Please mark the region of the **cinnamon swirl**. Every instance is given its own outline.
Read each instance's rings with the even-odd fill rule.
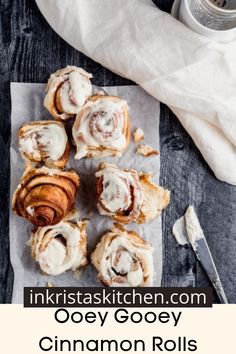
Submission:
[[[77,152],[74,159],[79,159],[84,157],[95,158],[100,158],[110,156],[121,156],[128,145],[130,140],[130,121],[128,107],[126,102],[117,96],[100,95],[96,95],[89,98],[83,109],[76,117],[72,132],[74,141],[77,148]]]
[[[110,232],[109,231],[102,236],[101,241],[97,244],[96,248],[91,257],[92,263],[98,271],[98,278],[104,285],[116,287],[121,286],[126,287],[131,286],[135,287],[142,286],[152,286],[154,272],[153,257],[153,247],[143,239],[134,231],[128,231],[116,223]]]
[[[53,121],[37,121],[33,122],[29,122],[25,124],[20,128],[18,133],[19,143],[19,147],[22,157],[27,161],[33,163],[43,163],[50,167],[54,167],[63,168],[66,164],[68,160],[69,156],[70,148],[67,135],[64,126],[61,122]]]
[[[58,275],[70,269],[74,271],[86,265],[87,263],[87,242],[86,229],[87,221],[81,221],[76,224],[66,221],[61,221],[61,222],[53,226],[40,227],[32,232],[30,242],[32,257],[38,262],[41,269],[44,273],[51,275]]]
[[[121,169],[113,164],[100,163],[96,175],[97,180],[96,185],[98,203],[97,206],[101,215],[107,215],[112,217],[116,221],[127,224],[133,221],[140,223],[146,223],[158,216],[165,207],[169,204],[170,194],[168,190],[154,184],[151,179],[151,175],[142,173],[139,176],[136,170]]]
[[[73,208],[77,189],[79,188],[79,177],[75,171],[63,171],[55,169],[51,169],[46,167],[36,168],[28,166],[25,171],[17,188],[13,196],[12,206],[17,215],[21,216],[32,222],[35,226],[44,226],[58,224]]]
[[[57,71],[50,76],[47,86],[45,99],[44,100],[44,105],[47,110],[51,113],[54,118],[59,119],[65,120],[69,118],[75,117],[76,114],[78,114],[86,101],[92,94],[92,86],[90,80],[93,76],[84,70],[75,66],[68,66],[65,68]]]

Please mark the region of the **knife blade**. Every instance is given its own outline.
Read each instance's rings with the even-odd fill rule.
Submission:
[[[199,221],[194,209],[192,206],[189,206],[186,212],[185,216],[186,228],[188,239],[197,258],[208,276],[214,287],[216,291],[221,303],[227,304],[228,302],[221,282],[211,253]]]

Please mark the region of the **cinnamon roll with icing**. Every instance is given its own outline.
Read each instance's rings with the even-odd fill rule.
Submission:
[[[70,147],[69,144],[68,139],[64,125],[60,122],[54,121],[37,121],[33,122],[29,122],[25,124],[19,129],[18,133],[19,143],[19,147],[22,157],[27,161],[33,163],[43,163],[50,167],[54,167],[63,168],[66,164],[69,158]]]
[[[65,68],[57,71],[50,76],[47,86],[46,91],[46,95],[44,101],[44,105],[47,110],[51,113],[54,118],[64,120],[75,117],[76,114],[78,114],[86,101],[92,94],[92,86],[90,80],[93,76],[84,70],[75,66],[68,66]]]
[[[79,177],[74,170],[63,171],[56,169],[51,169],[46,167],[36,168],[28,165],[13,196],[12,205],[13,211],[15,211],[17,215],[25,218],[37,226],[45,226],[57,224],[71,212],[73,208],[77,190],[79,187],[80,182]]]
[[[63,273],[68,270],[72,270],[75,271],[87,264],[87,242],[86,229],[87,221],[81,221],[76,224],[66,221],[61,221],[61,222],[53,226],[40,227],[32,232],[29,244],[31,248],[32,257],[38,262],[41,269],[44,273],[54,276]]]
[[[102,162],[99,165],[96,175],[96,186],[98,203],[96,204],[101,215],[107,215],[112,217],[116,221],[127,224],[133,221],[140,223],[146,223],[158,216],[164,208],[166,208],[169,203],[170,197],[170,192],[162,187],[158,186],[152,182],[151,174],[142,173],[138,174],[135,170],[122,169],[114,165]]]
[[[77,151],[74,159],[79,159],[84,157],[95,158],[101,158],[111,156],[121,156],[128,145],[130,140],[130,122],[128,106],[127,107],[127,102],[116,96],[100,95],[95,95],[89,98],[83,109],[76,117],[72,131],[74,141],[76,145]]]
[[[96,175],[97,181],[96,185],[98,201],[97,207],[101,215],[107,215],[112,216],[114,220],[126,224],[137,220],[139,216],[143,199],[143,195],[138,173],[134,170],[123,170],[114,165],[110,164],[100,163]]]
[[[153,247],[143,239],[134,231],[128,231],[116,223],[110,232],[109,231],[103,235],[91,257],[92,263],[98,271],[98,278],[104,285],[116,287],[121,286],[126,287],[130,286],[135,287],[151,286],[153,282],[154,269],[153,260]]]

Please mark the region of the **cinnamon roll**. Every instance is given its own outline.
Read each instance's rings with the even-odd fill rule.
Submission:
[[[51,275],[57,275],[63,273],[68,270],[72,270],[74,271],[86,265],[87,263],[87,242],[86,229],[87,221],[79,222],[76,224],[66,221],[61,221],[61,222],[53,226],[40,227],[32,232],[30,242],[32,257],[38,262],[41,269],[44,273]]]
[[[134,287],[143,286],[152,286],[154,272],[153,257],[153,247],[143,239],[134,231],[128,231],[119,225],[115,224],[111,231],[109,231],[102,236],[101,241],[97,244],[96,248],[91,257],[92,263],[98,271],[98,278],[104,285],[116,287],[121,286],[126,287],[130,286]]]
[[[24,124],[19,130],[18,134],[19,140],[19,147],[22,157],[27,161],[33,163],[43,163],[50,167],[54,167],[63,168],[66,164],[68,160],[69,156],[70,148],[67,135],[63,124],[59,122],[55,121],[37,121]]]
[[[111,164],[107,164],[102,162],[99,165],[96,175],[97,180],[96,185],[98,203],[96,204],[101,215],[107,215],[112,217],[116,221],[126,224],[134,221],[138,223],[146,223],[158,216],[165,207],[169,204],[170,192],[161,187],[154,184],[151,179],[151,174],[146,174],[142,173],[138,175],[137,171],[133,170],[123,169]]]
[[[88,100],[83,109],[77,116],[72,130],[73,138],[77,148],[77,152],[74,159],[79,159],[84,157],[95,158],[100,158],[110,156],[121,156],[121,155],[128,145],[130,140],[130,123],[128,107],[126,102],[117,96],[99,95],[95,95]]]
[[[55,169],[51,169],[46,167],[36,168],[28,166],[25,171],[17,188],[13,196],[12,206],[17,215],[21,216],[32,222],[35,226],[44,226],[58,224],[73,208],[77,189],[79,188],[79,177],[75,171],[64,171]]]
[[[44,100],[44,105],[47,110],[51,113],[54,118],[59,119],[65,120],[69,118],[74,117],[78,114],[86,101],[92,94],[92,86],[90,80],[93,76],[84,70],[75,66],[68,66],[65,68],[57,71],[50,76],[47,86],[45,99]]]

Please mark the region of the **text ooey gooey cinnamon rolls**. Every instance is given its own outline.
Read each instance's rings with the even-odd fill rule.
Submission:
[[[76,224],[67,221],[63,221],[52,227],[50,226],[40,227],[33,231],[29,243],[31,249],[32,257],[38,262],[41,269],[44,273],[51,275],[57,275],[63,273],[68,270],[72,270],[75,271],[87,264],[87,242],[86,229],[87,221],[81,221]]]
[[[112,217],[116,221],[126,224],[134,221],[140,224],[148,222],[158,216],[164,208],[168,206],[170,198],[170,192],[162,187],[158,186],[152,182],[150,174],[140,173],[139,175],[136,170],[121,169],[115,165],[104,163],[100,163],[96,174],[97,182],[96,181],[97,189],[98,209],[101,215],[107,215]]]
[[[95,158],[101,158],[111,156],[121,156],[128,145],[130,140],[130,122],[128,106],[126,102],[119,97],[106,95],[94,95],[88,99],[81,112],[77,115],[72,131],[74,141],[76,145],[77,151],[74,159],[79,159],[84,157]]]
[[[16,214],[25,218],[37,226],[41,226],[54,225],[60,222],[73,209],[76,193],[80,183],[79,177],[74,170],[63,170],[51,169],[46,167],[36,168],[28,165],[13,196],[12,204],[13,210]]]
[[[152,285],[154,272],[153,257],[153,247],[143,239],[134,231],[128,231],[119,225],[115,224],[111,231],[109,231],[103,235],[91,257],[92,262],[98,272],[98,278],[105,286],[135,286],[133,287],[142,286],[148,286]]]

